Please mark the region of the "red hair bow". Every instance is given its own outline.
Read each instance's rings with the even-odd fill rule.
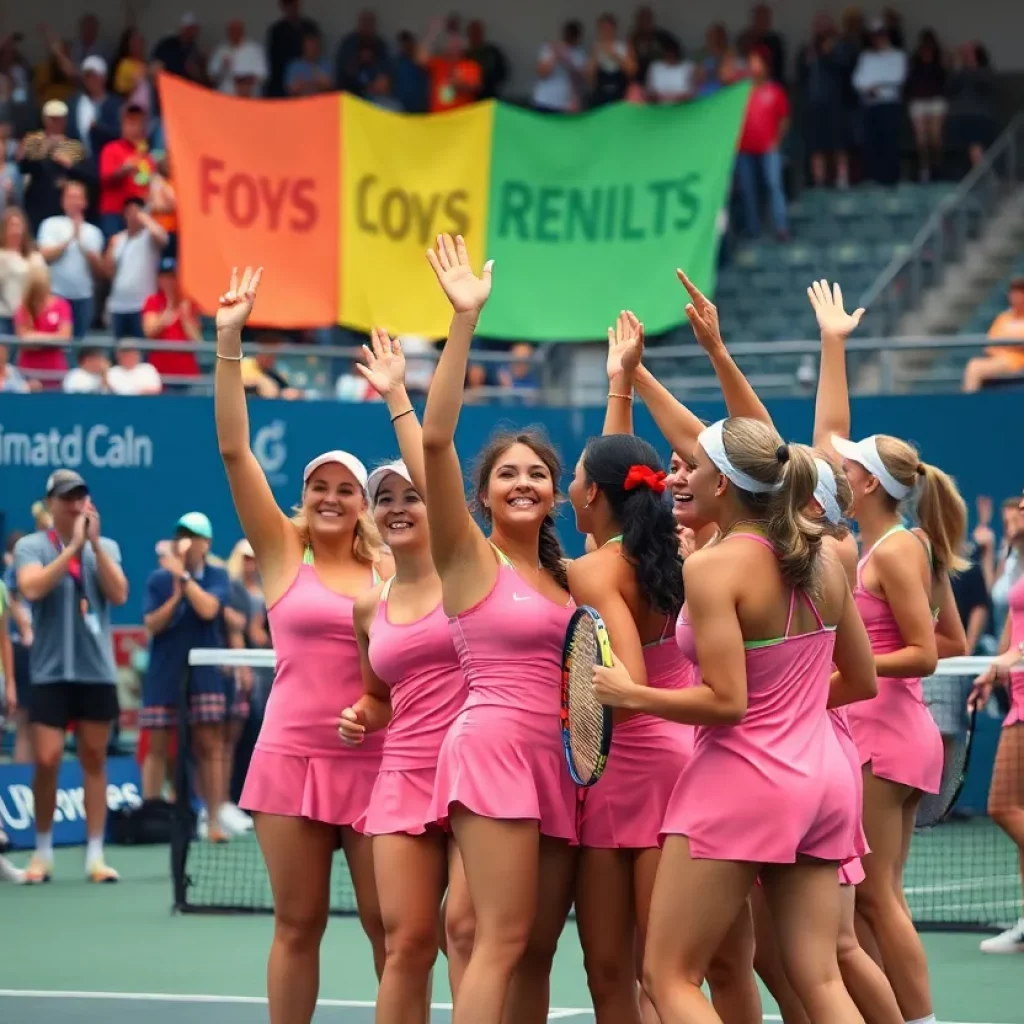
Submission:
[[[632,490],[642,486],[647,487],[652,491],[659,494],[664,492],[666,488],[666,472],[659,470],[657,471],[646,465],[632,465],[629,470],[623,485],[625,490]]]

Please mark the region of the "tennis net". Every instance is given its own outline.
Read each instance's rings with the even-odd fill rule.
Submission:
[[[949,819],[915,834],[904,880],[907,899],[917,926],[923,930],[998,930],[1016,921],[1021,913],[1021,888],[1016,847],[988,816],[987,803],[1002,715],[997,710],[979,713],[965,784]],[[172,852],[175,908],[180,911],[218,913],[271,913],[273,902],[265,866],[252,831],[233,837],[226,845],[205,841],[195,815],[190,757],[177,758],[177,812],[174,821]],[[957,742],[966,723],[965,705],[972,678],[986,666],[989,659],[961,658],[942,662],[935,676],[925,682],[925,696],[940,727],[951,743]],[[227,670],[244,666],[267,669],[273,666],[272,650],[192,650],[192,665],[221,665]],[[338,852],[332,876],[331,912],[342,915],[355,913],[355,895],[342,853]],[[187,714],[179,714],[179,751],[192,749]]]

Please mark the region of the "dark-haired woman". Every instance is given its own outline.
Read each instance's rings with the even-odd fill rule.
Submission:
[[[423,421],[424,470],[429,481],[428,520],[433,561],[442,581],[442,598],[468,684],[467,703],[449,731],[439,755],[432,814],[439,823],[451,825],[459,850],[475,918],[473,949],[454,1000],[454,1024],[500,1024],[506,1009],[517,1022],[544,1018],[551,961],[571,902],[576,832],[576,790],[565,768],[557,716],[562,646],[572,607],[552,516],[560,467],[551,447],[528,432],[500,437],[485,448],[475,494],[492,532],[488,539],[466,508],[462,473],[454,443],[470,343],[492,283],[489,263],[479,277],[473,272],[463,238],[440,237],[428,258],[454,310],[450,332],[431,385]],[[508,1006],[513,973],[527,1006]]]

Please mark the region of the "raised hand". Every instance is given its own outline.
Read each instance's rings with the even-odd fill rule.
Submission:
[[[390,337],[387,331],[375,327],[371,333],[371,346],[363,345],[362,348],[366,365],[356,363],[356,367],[377,393],[384,399],[397,390],[405,386],[406,360],[399,341]]]
[[[623,373],[634,373],[641,364],[644,346],[644,326],[633,313],[627,310],[621,312],[614,327],[608,327],[608,339],[609,345],[606,366],[608,377],[610,381]]]
[[[689,279],[681,269],[677,269],[676,273],[679,280],[687,291],[691,301],[687,304],[685,311],[697,341],[705,351],[724,345],[721,335],[717,308]]]
[[[849,315],[844,310],[842,290],[837,282],[830,290],[828,282],[823,279],[814,283],[807,290],[808,296],[822,333],[843,339],[847,338],[859,324],[865,312],[864,308],[859,308]]]
[[[238,268],[234,267],[232,272],[229,290],[219,297],[219,306],[216,316],[216,331],[241,331],[251,313],[263,272],[263,267],[255,269],[246,266],[239,281]]]
[[[473,272],[464,239],[460,234],[454,238],[446,234],[438,236],[436,250],[427,250],[427,258],[455,312],[478,314],[485,304],[491,292],[493,260],[486,263],[479,278]]]

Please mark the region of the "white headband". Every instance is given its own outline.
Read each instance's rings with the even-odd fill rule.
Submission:
[[[856,443],[848,439],[833,435],[832,444],[836,451],[845,459],[857,463],[878,479],[879,482],[889,496],[898,501],[903,501],[911,495],[913,488],[903,484],[896,480],[883,463],[877,448],[877,435],[873,435]]]
[[[699,435],[697,441],[719,471],[736,487],[750,493],[768,493],[780,490],[782,485],[781,481],[775,484],[764,483],[755,479],[733,465],[726,451],[724,443],[724,428],[725,420],[720,420],[706,428]]]
[[[816,457],[814,461],[817,469],[817,481],[814,492],[814,497],[823,510],[827,521],[834,525],[838,525],[842,522],[843,516],[838,500],[838,491],[836,479],[833,469],[826,460]]]

